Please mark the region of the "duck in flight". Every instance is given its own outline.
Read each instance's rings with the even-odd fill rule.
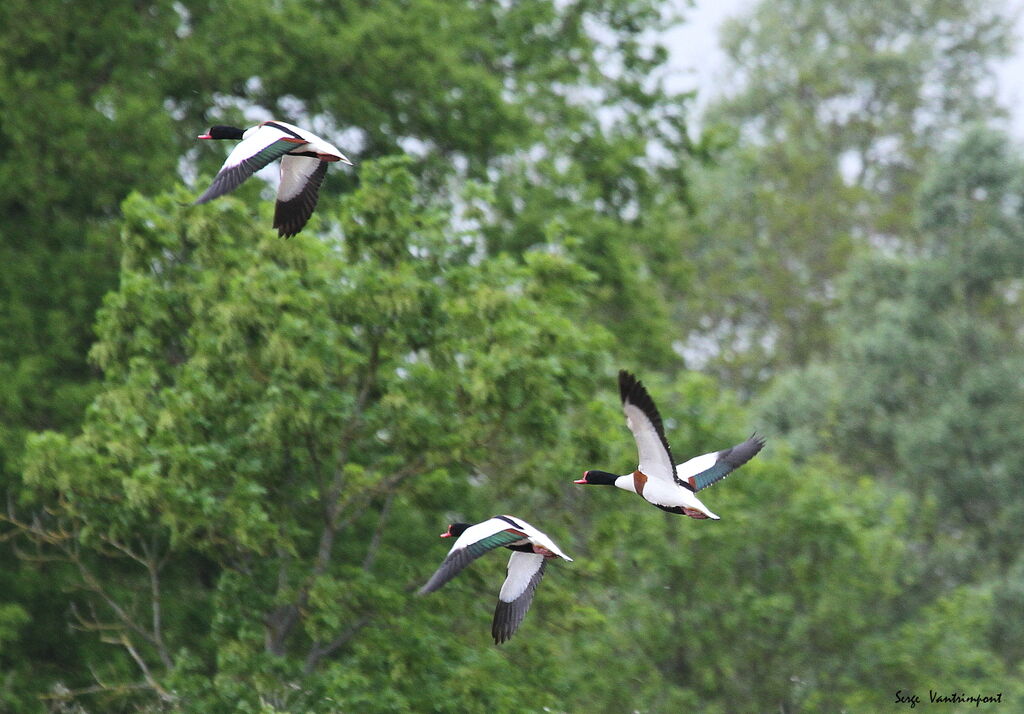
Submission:
[[[281,237],[289,237],[298,233],[305,225],[316,207],[319,190],[330,162],[352,163],[338,148],[310,132],[282,121],[267,121],[245,130],[230,126],[216,125],[197,139],[240,140],[229,155],[210,186],[194,203],[203,204],[233,190],[256,172],[281,157],[280,177],[273,224]]]
[[[720,519],[697,498],[697,492],[721,480],[755,456],[764,447],[765,439],[755,434],[742,443],[727,449],[698,456],[676,466],[664,433],[662,420],[653,400],[640,380],[623,369],[619,374],[620,395],[628,427],[632,433],[639,453],[639,465],[632,473],[620,475],[598,470],[587,470],[575,484],[611,485],[640,495],[653,505],[665,511],[689,516],[696,519]]]
[[[547,560],[556,557],[571,561],[548,536],[522,519],[507,515],[498,515],[478,524],[452,523],[440,537],[457,537],[445,559],[428,581],[417,593],[421,595],[436,591],[474,560],[489,551],[502,546],[513,551],[508,562],[506,579],[500,591],[492,625],[492,635],[497,645],[503,643],[514,634],[523,620],[530,606],[537,586],[543,576]]]

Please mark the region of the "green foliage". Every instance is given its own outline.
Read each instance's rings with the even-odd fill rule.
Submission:
[[[1024,522],[1020,473],[1024,465],[1024,452],[1005,436],[1023,427],[1019,406],[1023,396],[1020,378],[1024,365],[1017,294],[1024,272],[1024,165],[1001,134],[977,128],[937,162],[921,193],[919,214],[923,249],[911,256],[873,256],[855,264],[843,284],[842,303],[836,322],[839,339],[835,360],[787,375],[767,396],[762,410],[778,429],[792,433],[803,451],[826,450],[907,489],[921,500],[932,499],[945,520],[942,528],[955,542],[935,534],[922,543],[931,572],[958,583],[973,583],[1005,571],[1019,557],[1015,534]],[[1019,659],[1021,633],[1008,629],[995,637],[1012,662]],[[1017,599],[1011,576],[999,592],[1004,607]]]
[[[867,0],[839,3],[828,0],[788,0],[757,4],[745,15],[729,20],[723,29],[722,44],[743,80],[738,90],[715,109],[715,116],[759,125],[759,134],[769,143],[781,136],[795,140],[815,138],[833,158],[854,151],[857,161],[856,185],[869,188],[878,196],[903,194],[900,205],[891,207],[895,212],[908,206],[905,176],[919,172],[930,148],[949,130],[991,116],[995,103],[990,62],[1009,53],[1011,37],[1005,5],[989,0],[968,5],[932,0],[915,0],[878,5]]]
[[[110,627],[174,681],[214,667],[217,684],[194,695],[251,711],[262,700],[279,703],[292,677],[309,676],[300,706],[315,706],[321,663],[365,627],[391,629],[393,614],[409,608],[407,592],[427,570],[405,551],[442,523],[423,521],[424,509],[450,508],[486,518],[472,504],[515,483],[527,489],[548,475],[535,469],[538,451],[548,460],[569,440],[569,429],[551,429],[592,386],[608,337],[597,327],[585,329],[571,318],[590,275],[563,257],[537,253],[520,263],[504,257],[474,260],[438,210],[416,204],[414,183],[399,160],[365,164],[362,187],[341,206],[345,245],[308,239],[257,239],[259,224],[229,198],[213,213],[187,206],[181,191],[150,200],[135,195],[126,202],[121,288],[108,296],[99,315],[92,358],[106,376],[78,437],[48,432],[30,439],[25,480],[33,499],[60,492],[45,532],[26,524],[25,533],[50,544],[82,573],[83,584],[98,596],[82,600],[83,627]],[[168,642],[142,624],[143,612],[187,595],[212,610],[197,631],[180,631]],[[99,568],[123,570],[122,581],[109,584],[96,574]],[[204,578],[189,577],[187,563],[207,562]],[[149,605],[114,606],[132,591]],[[179,697],[171,684],[152,688],[171,702]],[[120,565],[101,565],[120,554]]]
[[[608,0],[564,3],[530,0],[510,4],[463,2],[310,3],[297,0],[262,5],[243,0],[195,3],[162,0],[95,9],[54,0],[11,0],[0,9],[0,63],[6,68],[0,81],[0,212],[5,218],[0,240],[0,312],[5,328],[0,340],[0,459],[4,482],[19,470],[22,438],[29,430],[74,428],[94,393],[96,376],[84,359],[93,340],[92,318],[103,294],[115,286],[119,249],[114,240],[118,205],[133,189],[149,195],[180,182],[175,168],[192,175],[197,153],[189,151],[197,132],[214,121],[243,124],[267,113],[308,125],[330,137],[343,131],[352,155],[367,158],[414,146],[431,194],[450,189],[451,175],[484,177],[504,173],[504,162],[544,147],[570,146],[563,159],[587,158],[588,172],[571,171],[579,193],[598,183],[621,204],[633,202],[650,185],[643,159],[648,144],[679,132],[681,109],[647,78],[665,62],[665,51],[640,40],[661,22],[660,3]],[[626,146],[630,166],[621,180],[609,180],[594,152]],[[324,195],[355,183],[349,174],[333,172]],[[211,151],[198,154],[199,168],[212,172],[222,157]],[[607,133],[595,117],[603,110],[621,117]],[[621,69],[611,78],[605,70],[610,62]],[[553,179],[544,181],[546,194],[554,192]],[[594,101],[578,100],[592,89]]]
[[[478,236],[453,230],[448,214],[421,201],[403,160],[365,163],[362,186],[321,219],[340,221],[345,239],[276,239],[234,198],[201,209],[187,205],[183,191],[126,201],[121,287],[105,299],[92,358],[105,376],[79,435],[40,433],[29,444],[20,511],[46,506],[45,520],[15,519],[15,533],[64,567],[82,657],[104,686],[87,698],[88,677],[67,677],[62,696],[104,710],[152,707],[186,711],[513,711],[526,699],[553,710],[670,710],[696,700],[711,712],[772,706],[812,710],[829,701],[863,702],[889,685],[879,670],[920,683],[939,670],[937,660],[909,669],[883,647],[867,645],[900,628],[940,626],[971,645],[957,662],[981,662],[987,619],[953,619],[940,601],[921,615],[915,610],[927,571],[914,565],[911,501],[862,480],[827,458],[798,467],[779,444],[708,495],[726,520],[699,524],[658,512],[624,493],[571,487],[569,474],[586,465],[626,470],[636,456],[616,401],[608,333],[578,317],[591,274],[562,254],[533,250],[520,259],[480,256]],[[440,593],[421,599],[412,595],[444,553],[431,538],[447,521],[484,518],[500,511],[528,514],[578,560],[552,566],[520,636],[496,649],[486,635],[504,565],[500,557],[482,558]],[[710,378],[688,374],[669,384],[650,376],[680,457],[741,438],[748,427],[739,408]],[[989,684],[1004,674],[997,661],[964,684]]]
[[[631,237],[617,216],[651,187],[645,147],[680,140],[684,108],[649,79],[665,63],[665,52],[646,39],[663,20],[661,3],[608,0],[562,3],[534,0],[513,3],[437,2],[334,3],[162,0],[97,8],[52,0],[13,0],[0,6],[0,110],[0,216],[0,477],[0,492],[18,491],[28,433],[55,429],[68,437],[42,436],[34,447],[57,466],[108,463],[115,470],[92,485],[109,485],[129,472],[135,519],[167,493],[153,483],[168,460],[208,471],[238,452],[238,444],[188,447],[165,443],[149,463],[122,463],[132,446],[144,443],[150,428],[135,424],[110,425],[112,444],[101,454],[83,454],[72,437],[101,387],[98,363],[131,381],[132,388],[162,389],[170,376],[155,357],[132,372],[116,356],[139,359],[133,348],[166,349],[165,360],[174,362],[191,347],[172,336],[191,305],[148,293],[136,274],[125,274],[121,300],[142,299],[147,309],[170,309],[162,324],[140,324],[131,317],[109,316],[128,330],[122,338],[107,337],[92,365],[85,358],[97,337],[92,322],[104,294],[118,287],[122,201],[134,190],[147,197],[219,166],[222,152],[195,149],[194,136],[213,122],[244,124],[272,115],[299,123],[335,140],[360,160],[408,149],[416,154],[417,193],[458,203],[465,177],[489,181],[530,166],[525,157],[549,150],[574,168],[523,186],[547,194],[568,193],[615,197],[618,212],[603,221],[605,235],[624,242]],[[21,564],[9,548],[2,549],[0,568],[15,581],[8,589],[33,618],[21,644],[42,679],[85,659],[55,620],[58,577]],[[577,316],[588,311],[600,282],[582,279],[579,266],[558,258],[557,233],[573,233],[555,213],[542,218],[547,246],[525,258],[535,283],[494,264],[495,286],[506,279],[538,293],[550,291]],[[369,315],[403,320],[412,354],[436,329],[437,303],[417,313],[411,302],[438,300],[439,289],[406,267],[378,279],[391,281],[388,296],[367,295]],[[226,411],[234,394],[208,394],[194,368],[192,391],[158,404],[133,395],[131,388],[103,392],[102,408],[159,411],[169,428],[181,426],[194,406]],[[318,359],[283,354],[312,323],[284,325],[274,337],[279,369],[302,369],[312,384],[325,382]],[[230,511],[258,497],[213,486],[189,494],[193,481],[178,483],[176,498],[212,523],[220,513],[201,499],[231,495]],[[355,186],[355,173],[332,172],[308,233],[325,224],[327,199]],[[230,311],[219,315],[219,326],[237,316],[256,330],[262,323],[257,311],[277,305],[240,306],[239,285]],[[519,254],[536,240],[513,241],[511,227],[488,229],[487,238]],[[301,416],[323,407],[307,394],[277,394],[278,406],[300,401]],[[248,349],[248,341],[230,332],[201,336],[225,349]],[[639,263],[627,254],[626,262],[578,261],[612,276]],[[220,233],[227,205],[204,208],[206,231]],[[173,254],[180,226],[156,211],[150,217],[166,229]],[[193,538],[196,525],[167,514],[177,538]],[[520,339],[562,330],[541,318]],[[516,350],[496,351],[491,370],[508,369]],[[423,423],[439,420],[426,407],[402,397]],[[492,201],[474,221],[487,224],[504,212]],[[263,418],[265,432],[277,417],[269,407],[247,416]],[[466,298],[486,297],[501,312],[501,295],[479,290]],[[616,290],[603,288],[601,308],[621,301]],[[235,212],[237,241],[252,242]],[[253,198],[260,184],[252,180],[237,193]],[[541,407],[523,413],[523,419],[539,420]],[[251,523],[246,538],[265,539]],[[501,200],[519,201],[502,185]],[[148,259],[161,252],[136,246]],[[628,311],[616,319],[630,325]],[[631,297],[632,308],[648,308]]]
[[[827,315],[835,300],[830,284],[855,251],[856,213],[853,207],[865,192],[844,182],[836,157],[823,154],[820,146],[810,147],[794,142],[767,146],[737,146],[719,155],[718,165],[698,175],[693,182],[693,196],[702,209],[672,230],[672,238],[694,263],[692,285],[676,302],[677,323],[684,325],[688,360],[720,375],[726,383],[751,390],[788,365],[805,363],[811,356],[827,351],[830,339]]]
[[[29,621],[28,615],[24,609],[17,605],[8,603],[9,604],[0,604],[0,652],[2,652],[5,644],[11,640],[16,636],[19,629]]]
[[[801,366],[828,353],[834,338],[828,316],[839,306],[837,283],[852,258],[880,246],[911,249],[920,245],[920,233],[913,219],[915,198],[930,160],[962,126],[1005,113],[995,100],[992,63],[1009,52],[1012,25],[1001,2],[954,3],[928,0],[879,4],[871,1],[786,0],[758,3],[723,26],[722,43],[735,81],[728,94],[710,107],[704,122],[735,135],[735,144],[717,155],[717,168],[692,177],[697,215],[672,232],[694,264],[694,288],[677,303],[692,365],[705,365],[737,388],[754,388],[788,366]]]
[[[677,517],[649,512],[650,507],[621,493],[594,493],[602,513],[586,524],[589,534],[574,569],[588,583],[580,602],[603,636],[581,631],[572,647],[578,657],[599,664],[600,676],[587,680],[587,690],[610,710],[672,711],[696,700],[704,711],[817,711],[848,705],[853,710],[883,708],[901,683],[948,681],[963,687],[1005,687],[1013,670],[994,657],[985,637],[996,622],[983,597],[954,592],[921,609],[921,595],[935,575],[920,562],[921,542],[931,537],[938,524],[922,520],[919,506],[909,495],[862,476],[826,456],[796,462],[781,442],[773,439],[764,454],[703,495],[724,520],[695,527]],[[713,443],[728,443],[743,436],[740,413],[721,399],[708,379],[689,377],[671,385],[654,385],[676,454],[683,458]],[[909,659],[895,668],[890,637],[906,637],[900,648]],[[970,604],[971,617],[954,616],[956,606]],[[924,657],[914,665],[910,656],[918,646]],[[939,622],[949,641],[934,637]],[[622,463],[633,458],[627,447]]]
[[[4,677],[0,682],[0,711],[5,711],[16,703],[17,699],[11,691],[12,680],[16,677],[25,677],[24,667],[18,667],[10,647],[11,642],[17,642],[20,633],[31,620],[29,613],[18,604],[0,602],[0,662],[3,666]]]
[[[1006,52],[1008,25],[995,3],[761,2],[724,37],[738,86],[706,114],[702,137],[688,137],[688,99],[662,89],[665,49],[653,38],[676,9],[650,0],[350,3],[153,2],[94,10],[46,0],[3,4],[0,278],[0,571],[0,711],[474,712],[886,710],[896,690],[981,689],[1019,700],[1022,660],[1021,453],[1006,435],[1020,432],[1024,170],[1005,136],[961,126],[998,113],[985,82],[991,60]],[[360,158],[356,171],[332,172],[307,232],[286,242],[273,237],[258,179],[213,204],[195,207],[177,175],[210,174],[224,151],[194,151],[194,135],[213,121],[244,124],[269,113],[313,128]],[[724,519],[711,524],[662,513],[626,493],[570,485],[583,467],[626,472],[636,461],[614,387],[619,366],[639,371],[660,405],[676,456],[682,459],[767,431],[769,448],[727,481],[701,494]],[[413,596],[445,553],[445,523],[516,512],[548,531],[576,562],[552,564],[520,633],[498,648],[487,635],[506,558],[484,556],[437,594]],[[775,376],[756,413],[739,406]],[[679,354],[706,373],[678,372]]]
[[[118,203],[133,188],[147,192],[174,182],[177,153],[174,118],[162,110],[163,88],[152,73],[179,21],[171,3],[117,4],[102,9],[60,2],[16,2],[0,7],[0,26],[4,27],[0,51],[0,109],[5,117],[0,130],[0,213],[4,218],[0,236],[0,319],[5,327],[0,335],[0,481],[17,471],[25,431],[33,429],[67,429],[77,424],[94,391],[91,381],[96,377],[83,359],[93,338],[92,319],[103,293],[114,285],[118,257],[109,222],[117,216]],[[155,151],[150,148],[162,138],[171,145]]]

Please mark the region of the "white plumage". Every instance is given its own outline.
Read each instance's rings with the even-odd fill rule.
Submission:
[[[442,537],[458,536],[445,559],[428,581],[419,591],[420,595],[432,592],[440,588],[474,560],[489,551],[499,547],[506,547],[513,551],[508,562],[506,578],[500,591],[492,626],[492,636],[499,645],[515,633],[530,607],[535,590],[543,575],[547,559],[558,557],[572,562],[547,535],[522,519],[507,515],[500,515],[474,525],[462,523],[451,524]]]
[[[588,471],[575,484],[611,485],[640,495],[650,503],[664,510],[689,516],[698,519],[720,519],[695,494],[701,490],[723,478],[757,454],[765,444],[764,439],[756,435],[731,448],[695,457],[676,467],[665,435],[662,420],[655,404],[643,385],[635,376],[623,370],[619,374],[620,395],[627,424],[634,438],[638,452],[638,468],[630,474],[619,475],[597,470]]]
[[[208,202],[233,190],[255,173],[277,159],[281,158],[280,178],[275,209],[274,226],[282,237],[294,235],[304,227],[316,207],[319,191],[329,162],[352,163],[338,148],[312,133],[286,122],[268,121],[245,130],[227,126],[213,126],[208,133],[197,137],[201,139],[240,139],[225,161],[211,185],[194,203],[199,204]]]

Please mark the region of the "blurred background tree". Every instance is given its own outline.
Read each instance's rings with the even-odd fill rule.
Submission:
[[[722,42],[734,88],[709,107],[703,120],[712,129],[737,135],[711,171],[699,173],[694,181],[695,202],[702,207],[684,226],[680,246],[697,265],[693,287],[678,303],[679,322],[685,326],[687,347],[700,363],[739,388],[754,388],[788,365],[802,365],[830,350],[833,337],[828,315],[837,307],[837,280],[855,254],[877,250],[915,250],[920,240],[912,218],[914,201],[931,157],[969,122],[999,117],[1006,111],[996,102],[992,66],[1010,52],[1013,23],[1003,2],[954,3],[937,0],[886,3],[786,0],[759,4],[723,25]]]
[[[976,126],[941,157],[924,181],[916,216],[922,247],[913,255],[872,254],[853,264],[844,277],[835,321],[837,337],[834,357],[783,374],[762,399],[764,417],[807,452],[830,451],[852,466],[865,469],[940,510],[944,524],[920,545],[936,584],[1000,581],[1020,570],[1016,533],[1024,526],[1023,452],[1010,437],[1024,426],[1019,406],[1024,393],[1024,346],[1021,342],[1020,287],[1024,282],[1024,160],[1003,134]],[[993,637],[1014,652],[1020,635],[993,631]],[[1021,604],[1018,586],[1004,583],[1006,595]]]

